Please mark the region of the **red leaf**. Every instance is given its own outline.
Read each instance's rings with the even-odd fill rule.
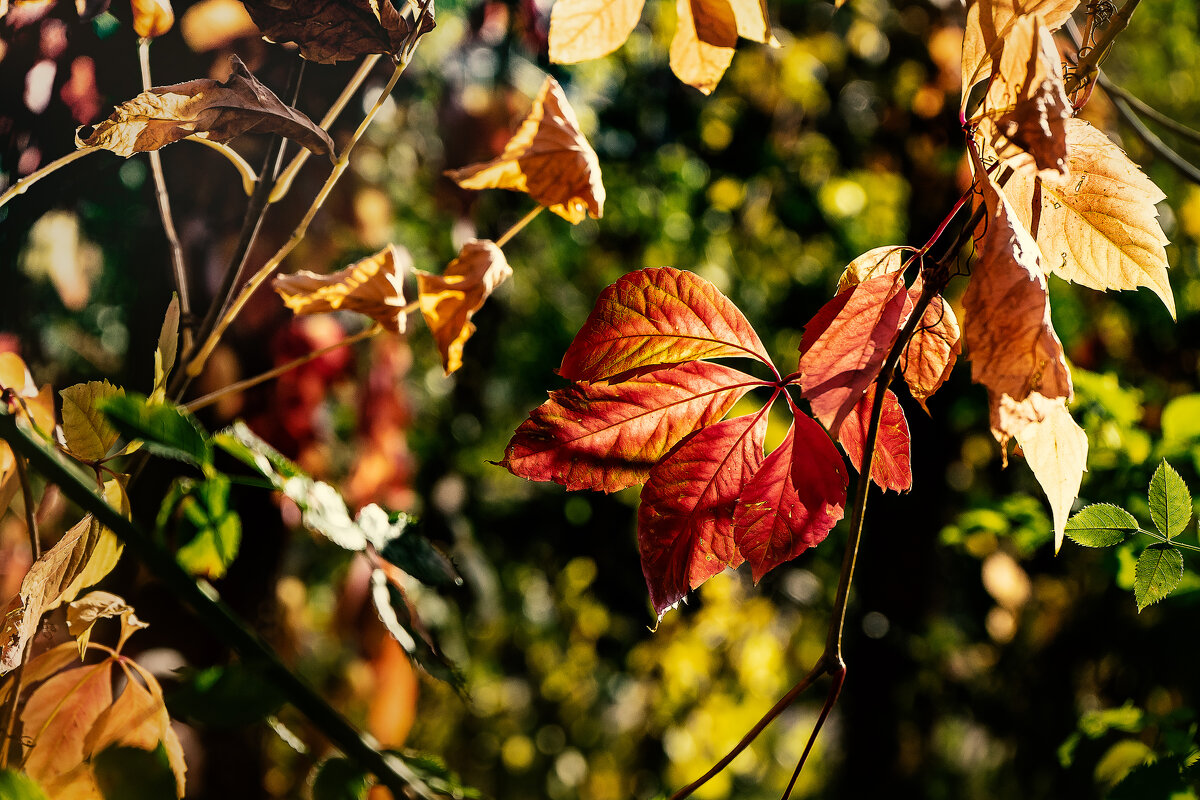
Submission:
[[[910,433],[904,412],[896,396],[890,389],[884,395],[882,414],[871,470],[871,479],[882,488],[900,492],[909,490],[912,486]],[[872,384],[840,428],[838,441],[844,449],[851,463],[861,473],[865,441],[877,384]]]
[[[736,568],[743,560],[733,540],[734,511],[743,487],[762,463],[768,408],[758,413],[731,419],[704,428],[686,439],[653,469],[642,492],[638,520],[638,538],[642,567],[655,611],[661,615],[693,589],[728,566]]]
[[[806,549],[821,542],[843,515],[846,498],[847,476],[841,456],[823,429],[793,405],[794,422],[782,444],[766,457],[759,469],[744,488],[735,511],[734,524],[735,542],[741,554],[750,563],[755,582],[773,568],[794,558]]]
[[[770,365],[770,360],[760,339],[742,313],[709,282],[692,273],[668,267],[641,270],[628,274],[603,291],[595,307],[563,358],[559,373],[569,380],[600,380],[646,366],[682,363],[702,358],[751,357]]]
[[[516,430],[500,465],[526,479],[554,481],[572,490],[593,489],[612,492],[646,481],[652,466],[694,429],[719,421],[750,388],[764,383],[735,369],[708,362],[693,362],[639,373],[622,382],[579,383],[554,393]]]
[[[907,299],[901,272],[875,276],[860,283],[836,296],[815,315],[806,327],[800,348],[800,386],[816,417],[835,436],[843,421],[858,402],[866,388],[874,381],[901,326]]]

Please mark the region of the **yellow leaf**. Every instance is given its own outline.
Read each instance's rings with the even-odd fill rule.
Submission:
[[[502,252],[493,242],[485,240],[472,240],[465,244],[458,255],[440,276],[417,271],[420,308],[442,355],[443,365],[447,376],[461,367],[463,347],[476,328],[470,319],[500,283],[513,274]]]
[[[114,396],[124,396],[124,389],[110,384],[105,380],[80,384],[61,390],[63,423],[62,428],[67,448],[80,460],[91,462],[99,461],[106,456],[119,437],[118,433],[106,420],[97,407],[100,400]]]
[[[966,23],[962,52],[962,98],[964,106],[973,86],[988,75],[995,56],[1019,19],[1026,16],[1040,15],[1051,32],[1064,24],[1081,0],[968,0]]]
[[[871,250],[855,258],[844,270],[839,280],[836,294],[878,275],[890,274],[901,270],[905,265],[905,254],[915,252],[912,248],[900,246],[883,246]]]
[[[133,610],[120,596],[102,591],[94,591],[81,598],[70,603],[67,612],[67,624],[70,635],[76,637],[80,658],[84,659],[92,628],[100,619],[120,617],[122,633],[115,649],[120,650],[129,634],[134,630],[148,627],[137,618]]]
[[[288,307],[297,315],[320,313],[344,309],[366,314],[393,333],[404,333],[408,316],[404,310],[403,277],[406,270],[411,269],[411,260],[406,251],[402,254],[390,244],[380,252],[329,275],[320,275],[306,270],[274,278],[273,286]]]
[[[65,642],[42,653],[27,663],[22,673],[22,691],[58,672],[72,662],[78,659],[77,647],[71,642]],[[14,685],[14,679],[11,675],[0,686],[0,707],[5,707]]]
[[[547,77],[528,115],[499,158],[487,163],[473,165],[445,173],[466,189],[504,188],[528,193],[539,203],[570,222],[579,223],[588,214],[597,219],[602,216],[605,197],[598,160],[594,150],[579,131],[578,121],[559,84],[551,77]]]
[[[644,0],[558,0],[552,8],[548,38],[550,60],[555,63],[575,63],[604,56],[619,48],[637,25],[644,6]]]
[[[164,402],[167,380],[175,362],[177,354],[180,314],[180,309],[178,295],[173,295],[162,324],[154,358],[154,387],[150,397],[150,402]]]
[[[47,384],[39,391],[23,360],[13,352],[2,352],[0,356],[0,390],[9,389],[15,395],[13,405],[18,423],[27,428],[32,426],[41,437],[50,437],[55,427],[55,414],[52,388]],[[0,441],[0,517],[5,512],[19,488],[16,467],[16,457],[7,443]]]
[[[1050,501],[1055,534],[1055,553],[1061,548],[1066,524],[1073,504],[1078,494],[1087,460],[1088,444],[1086,433],[1074,421],[1063,400],[1052,400],[1046,402],[1039,419],[1019,427],[1015,432],[1015,437],[1023,452],[1026,460]]]
[[[677,22],[669,53],[671,69],[680,80],[709,95],[716,86],[732,61],[738,36],[737,21],[729,0],[676,0]]]

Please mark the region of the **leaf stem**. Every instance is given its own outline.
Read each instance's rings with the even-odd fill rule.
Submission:
[[[0,207],[2,207],[15,197],[25,193],[34,184],[61,168],[72,162],[92,153],[99,151],[103,148],[95,147],[83,147],[65,155],[36,170],[15,183],[0,195]]]
[[[1127,0],[1120,10],[1111,17],[1100,36],[1096,38],[1094,45],[1083,53],[1074,67],[1066,77],[1064,87],[1068,95],[1073,95],[1093,80],[1098,72],[1100,63],[1107,55],[1117,35],[1124,31],[1141,0]]]
[[[798,763],[784,792],[780,800],[788,800],[796,782],[822,728],[838,699],[845,680],[847,669],[843,664],[831,671],[833,680],[817,721],[814,725]]]
[[[1112,81],[1101,71],[1097,78],[1099,85],[1108,93],[1123,100],[1131,106],[1134,111],[1189,141],[1195,144],[1200,144],[1200,132],[1194,129],[1182,124],[1154,108]]]
[[[1107,86],[1102,72],[1097,72],[1099,84],[1111,92],[1111,99],[1120,116],[1133,130],[1136,135],[1152,150],[1162,158],[1185,178],[1195,184],[1200,185],[1200,170],[1194,165],[1165,143],[1147,127],[1135,113],[1129,102]]]
[[[1172,546],[1193,551],[1200,552],[1200,547],[1180,542],[1176,539],[1169,539],[1156,531],[1152,531],[1138,528],[1137,532],[1147,535],[1161,542],[1170,544]]]
[[[193,136],[182,140],[203,145],[212,149],[224,156],[237,170],[241,179],[243,191],[248,197],[253,194],[257,180],[257,176],[253,169],[245,159],[229,146],[203,137]]]
[[[163,228],[170,250],[175,284],[179,299],[179,310],[184,319],[191,319],[190,294],[186,267],[182,247],[175,227],[160,154],[159,150],[149,150],[148,155],[155,188],[155,195]],[[148,93],[152,85],[149,55],[151,39],[139,38],[137,48],[138,58],[143,91]],[[182,332],[184,351],[190,350],[192,345],[192,329],[185,325]]]
[[[183,408],[191,412],[210,406],[226,396],[236,394],[281,375],[333,351],[373,337],[383,332],[384,328],[378,323],[358,333],[311,352],[250,378],[235,382],[183,405]],[[403,310],[409,312],[418,308],[418,303],[414,302],[407,305]]]
[[[502,248],[518,233],[524,228],[544,210],[545,206],[539,205],[509,228],[495,243],[498,248]]]
[[[20,663],[15,667],[9,701],[4,713],[6,721],[4,731],[3,748],[0,752],[0,765],[6,767],[10,766],[11,749],[20,695],[22,691],[23,673],[31,652],[35,636],[30,636],[25,643]],[[40,539],[34,506],[26,459],[14,453],[14,460],[22,493],[27,531],[29,537],[32,560],[35,564],[41,557]]]

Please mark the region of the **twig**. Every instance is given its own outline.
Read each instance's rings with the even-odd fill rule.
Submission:
[[[1111,17],[1100,36],[1096,38],[1095,44],[1080,56],[1075,66],[1066,77],[1064,84],[1067,95],[1073,95],[1093,80],[1098,71],[1100,62],[1105,58],[1116,37],[1128,26],[1129,21],[1141,0],[1126,0],[1121,9]]]
[[[844,664],[832,671],[833,680],[828,693],[817,720],[811,732],[801,756],[786,788],[780,800],[788,800],[798,778],[816,741],[817,737],[838,699],[845,680],[847,670]]]
[[[1098,84],[1107,92],[1125,101],[1134,111],[1193,143],[1200,144],[1200,132],[1182,124],[1159,111],[1135,96],[1122,87],[1114,83],[1101,71],[1097,77]]]
[[[176,289],[179,297],[179,308],[182,318],[191,319],[190,293],[182,246],[175,227],[161,159],[159,151],[155,149],[148,152],[155,189],[155,194],[162,224],[170,249]],[[149,56],[151,39],[140,38],[137,46],[138,58],[143,91],[149,92],[152,84]],[[191,349],[192,330],[186,325],[183,330],[183,347],[185,352]]]
[[[1146,145],[1175,169],[1184,177],[1194,183],[1200,186],[1200,170],[1194,165],[1166,144],[1150,130],[1144,124],[1136,115],[1130,105],[1121,97],[1113,95],[1111,99],[1121,118],[1132,128],[1134,132]]]
[[[0,207],[2,207],[15,197],[25,193],[32,185],[66,165],[85,156],[103,149],[99,147],[83,147],[67,154],[55,160],[20,179],[0,195]]]
[[[11,748],[22,686],[24,669],[32,651],[34,637],[30,636],[25,643],[21,659],[14,671],[8,705],[5,711],[5,730],[3,744],[3,750],[0,754],[0,765],[7,767],[10,763]],[[22,493],[27,530],[33,562],[37,562],[41,557],[40,539],[26,461],[24,457],[14,454],[14,460]]]
[[[544,210],[545,206],[539,205],[510,227],[495,243],[498,248],[502,248],[505,245]]]

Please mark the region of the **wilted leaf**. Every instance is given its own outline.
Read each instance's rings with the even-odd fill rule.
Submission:
[[[1084,508],[1070,518],[1065,527],[1065,536],[1078,544],[1087,547],[1107,547],[1119,544],[1139,529],[1138,521],[1124,509],[1112,504],[1094,504]]]
[[[1167,273],[1166,238],[1158,221],[1155,205],[1166,197],[1107,136],[1083,120],[1067,120],[1066,135],[1070,179],[1059,186],[1017,171],[1003,189],[1021,223],[1032,233],[1041,250],[1043,267],[1065,279],[1091,288],[1128,290],[1146,286],[1159,296],[1174,318],[1176,311]]]
[[[451,561],[424,536],[408,524],[407,516],[399,513],[397,522],[389,522],[389,535],[384,539],[372,534],[373,525],[369,523],[368,510],[374,508],[387,520],[387,514],[373,504],[362,509],[356,519],[378,551],[380,557],[425,584],[431,586],[456,586],[462,584],[462,580]]]
[[[1039,15],[1048,29],[1054,31],[1064,24],[1080,0],[969,0],[962,52],[962,94],[964,107],[971,90],[977,82],[989,75],[993,60],[1003,46],[1016,24],[1024,17]]]
[[[232,73],[226,83],[201,79],[170,86],[153,88],[118,106],[111,116],[97,125],[87,138],[76,137],[78,146],[101,147],[124,157],[157,149],[190,136],[225,142],[247,132],[274,133],[288,138],[317,154],[333,156],[333,143],[327,134],[302,113],[286,105],[251,74],[235,55]]]
[[[493,242],[486,240],[472,240],[463,245],[458,256],[446,268],[441,276],[418,271],[419,302],[423,317],[431,331],[441,353],[445,373],[449,375],[461,367],[463,347],[475,330],[475,326],[470,320],[499,285],[512,275],[512,271],[502,252]]]
[[[750,357],[769,365],[771,361],[761,341],[740,310],[713,285],[695,274],[668,267],[641,270],[627,274],[602,292],[593,310],[565,354],[558,373],[569,380],[590,381],[609,378],[647,366],[674,364],[703,358]]]
[[[169,31],[174,23],[175,17],[169,0],[131,0],[131,9],[133,13],[133,24],[134,30],[138,36],[144,39],[152,39],[161,36]]]
[[[951,306],[940,295],[932,298],[902,355],[899,365],[912,396],[928,414],[926,400],[936,392],[950,376],[962,348],[961,334],[959,324]],[[919,296],[920,290],[915,287],[909,293],[915,304],[915,294]]]
[[[691,590],[728,567],[737,568],[743,560],[734,541],[734,513],[737,501],[750,478],[762,464],[768,415],[765,411],[719,422],[697,430],[652,468],[642,492],[638,518],[638,543],[643,571],[655,611],[660,617]]]
[[[906,305],[907,296],[901,273],[877,275],[840,293],[819,310],[806,326],[800,347],[799,372],[803,395],[810,403],[815,416],[835,437],[838,433],[843,421],[860,400],[865,390],[876,378],[899,331]]]
[[[341,309],[355,311],[369,316],[393,333],[405,333],[407,318],[403,288],[404,271],[412,269],[411,259],[405,251],[404,256],[390,244],[378,253],[331,274],[321,275],[308,271],[278,276],[273,280],[273,287],[290,310],[299,315],[328,312]]]
[[[972,118],[984,140],[995,153],[1016,169],[1058,180],[1067,177],[1066,121],[1074,114],[1064,87],[1059,53],[1050,32],[1037,16],[1018,17],[1002,44],[1003,50],[980,111]]]
[[[1077,496],[1086,467],[1088,448],[1087,435],[1073,419],[1063,400],[1053,399],[1046,403],[1047,407],[1041,419],[1016,430],[1015,437],[1020,445],[1026,460],[1050,502],[1055,533],[1055,552],[1060,549],[1071,508]]]
[[[1143,551],[1136,564],[1134,586],[1135,598],[1139,612],[1150,605],[1167,597],[1176,587],[1182,578],[1184,567],[1182,555],[1179,550],[1165,543],[1156,543],[1148,547]]]
[[[173,294],[162,325],[154,357],[154,386],[150,396],[151,402],[162,402],[166,396],[167,380],[174,366],[177,354],[179,333],[180,311],[178,295]]]
[[[551,480],[570,489],[594,489],[612,492],[646,481],[652,467],[691,431],[720,420],[748,390],[763,383],[747,374],[722,365],[700,361],[641,372],[621,382],[580,383],[556,392],[519,427],[508,446],[501,465],[520,477],[535,480]]]
[[[782,444],[768,455],[742,492],[735,513],[735,542],[741,554],[751,566],[753,578],[757,582],[771,569],[794,558],[809,547],[820,543],[843,515],[846,497],[847,477],[841,456],[821,426],[793,406],[793,424]]]
[[[1164,459],[1156,470],[1149,485],[1148,497],[1152,520],[1160,532],[1169,539],[1173,539],[1180,535],[1191,521],[1192,513],[1192,500],[1188,487],[1177,471]]]
[[[70,603],[67,610],[67,624],[70,635],[76,637],[80,660],[85,657],[91,631],[96,622],[102,619],[117,617],[122,619],[122,628],[145,628],[146,624],[138,620],[132,607],[126,604],[123,598],[111,593],[102,591],[94,591]],[[117,649],[123,644],[123,637]]]
[[[605,56],[622,46],[637,24],[643,10],[644,0],[557,0],[552,7],[548,39],[550,60],[555,63],[569,64]]]
[[[900,492],[911,490],[912,483],[910,433],[904,412],[895,394],[890,390],[885,390],[881,420],[876,441],[875,454],[872,462],[871,479],[882,488]],[[866,438],[877,385],[873,383],[839,429],[838,441],[845,450],[852,465],[861,472]]]
[[[397,54],[412,31],[413,24],[399,12],[391,0],[309,0],[303,3],[296,3],[289,0],[245,0],[245,6],[265,38],[278,43],[294,42],[298,45],[302,56],[315,62],[327,64],[375,53],[384,54]],[[422,24],[422,33],[432,29],[433,21],[430,13]]]
[[[579,130],[578,121],[561,87],[554,78],[548,76],[533,104],[533,108],[498,158],[492,161],[449,171],[445,173],[465,189],[504,188],[528,193],[539,203],[572,223],[579,223],[589,214],[596,219],[602,216],[605,194],[597,155]]]
[[[101,401],[113,397],[124,396],[124,389],[112,385],[105,380],[78,384],[59,391],[62,401],[63,434],[67,448],[79,459],[92,462],[98,461],[106,456],[119,437],[118,431],[108,423],[101,411]]]
[[[180,460],[195,466],[212,464],[212,447],[198,423],[192,415],[180,407],[168,402],[153,403],[141,395],[121,393],[102,400],[97,404],[106,419],[113,424],[117,432],[129,439],[141,440],[148,451],[156,455]]]
[[[855,258],[844,270],[839,279],[837,294],[874,277],[896,273],[905,268],[907,261],[904,255],[913,253],[912,248],[901,246],[883,246],[871,250]]]

